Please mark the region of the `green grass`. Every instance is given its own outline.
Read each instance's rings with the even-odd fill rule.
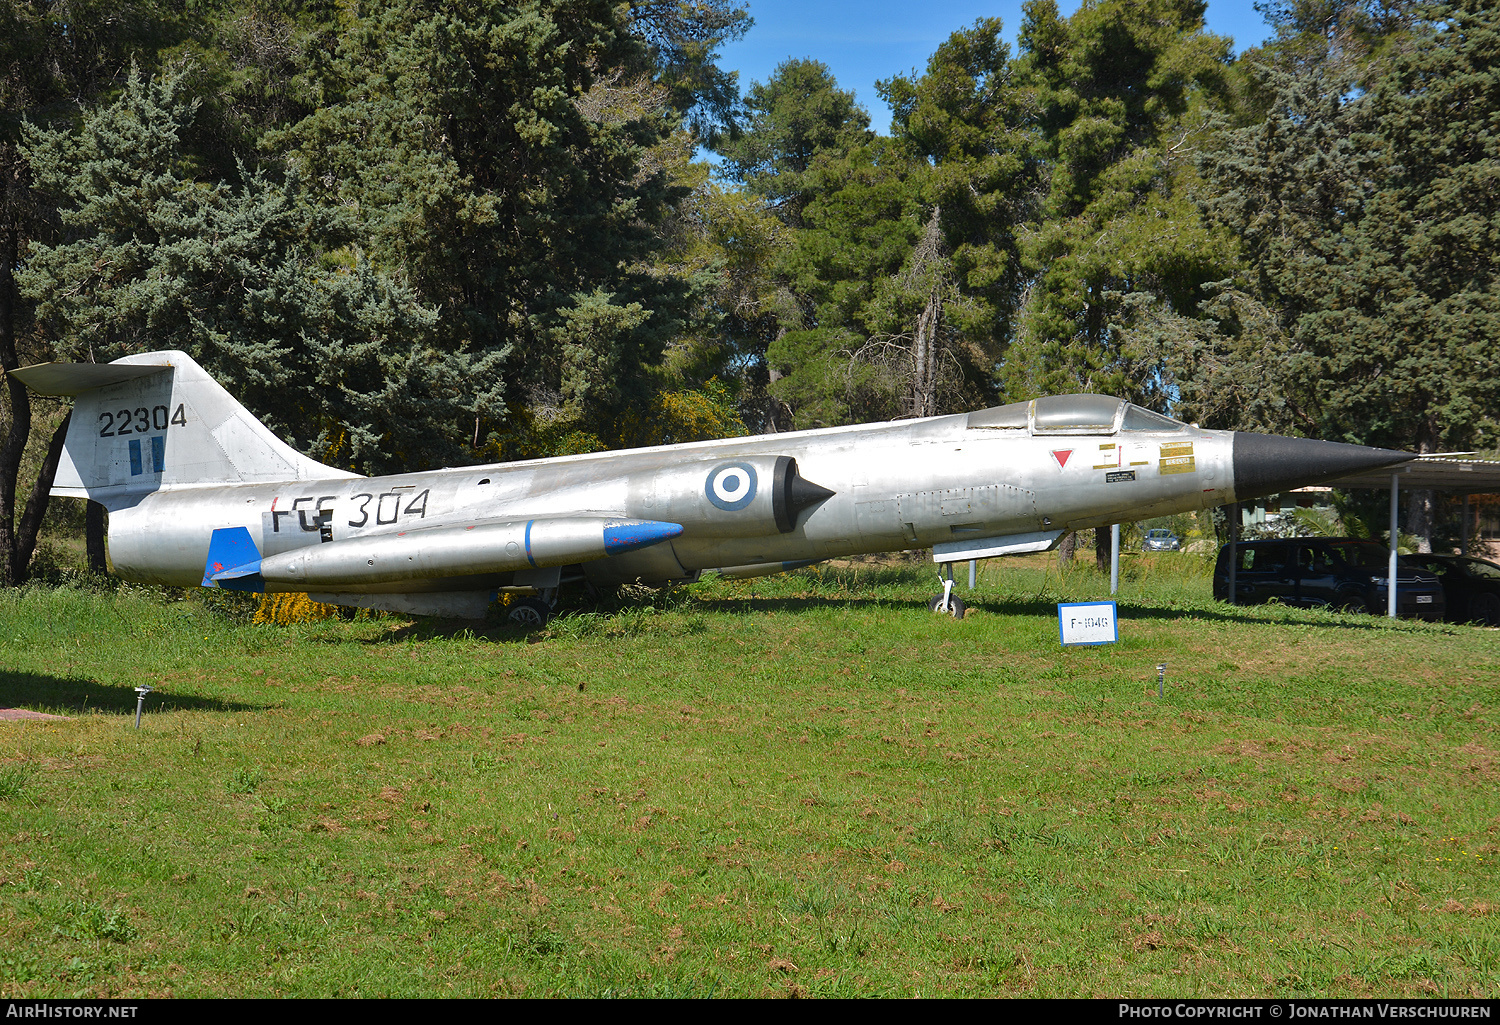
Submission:
[[[1100,596],[1108,585],[1084,567],[1061,574],[1042,557],[987,564],[963,622],[925,611],[938,580],[931,565],[846,567],[736,583],[712,581],[632,605],[575,609],[538,635],[382,618],[282,628],[247,625],[201,603],[138,589],[0,591],[0,704],[71,716],[67,721],[0,722],[0,996],[848,995],[1489,996],[1500,986],[1500,900],[1496,900],[1495,632],[1274,608],[1236,609],[1209,601],[1207,565],[1189,556],[1157,556],[1127,562],[1117,646],[1061,649],[1053,603]],[[137,732],[135,686],[155,686]],[[1164,697],[1156,697],[1156,664],[1168,664]]]

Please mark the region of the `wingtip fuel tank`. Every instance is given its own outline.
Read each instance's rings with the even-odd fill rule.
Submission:
[[[552,594],[563,584],[690,581],[707,568],[742,577],[862,553],[930,547],[939,562],[1048,549],[1064,532],[1217,505],[1404,461],[1404,453],[1291,438],[1202,430],[1106,395],[1053,396],[952,416],[369,478],[321,465],[282,443],[183,352],[136,355],[106,366],[53,364],[13,372],[30,387],[76,398],[54,494],[93,499],[109,508],[111,558],[119,575],[144,582],[313,593],[318,600],[409,613],[482,617],[497,588]]]

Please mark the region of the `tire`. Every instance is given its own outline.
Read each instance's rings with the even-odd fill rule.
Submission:
[[[539,598],[524,598],[512,603],[505,611],[505,621],[508,625],[528,630],[540,629],[545,626],[552,615],[552,607]]]
[[[966,611],[966,607],[963,601],[956,595],[950,595],[948,600],[949,608],[945,610],[939,607],[943,604],[943,595],[939,594],[933,597],[929,603],[929,610],[935,613],[945,612],[955,619],[962,619]]]
[[[1355,594],[1345,594],[1337,597],[1333,604],[1333,608],[1338,612],[1368,613],[1369,609],[1363,597]]]
[[[1489,626],[1500,626],[1500,598],[1493,594],[1486,593],[1477,595],[1469,602],[1469,618],[1473,622]]]

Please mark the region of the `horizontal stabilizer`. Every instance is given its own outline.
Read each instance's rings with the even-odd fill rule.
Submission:
[[[39,364],[13,370],[11,374],[36,393],[49,396],[75,396],[83,392],[123,383],[170,370],[172,365],[163,362],[149,365],[137,364],[55,363]]]

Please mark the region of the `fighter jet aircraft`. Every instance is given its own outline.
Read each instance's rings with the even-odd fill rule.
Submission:
[[[97,500],[109,510],[109,551],[114,573],[131,581],[305,594],[320,602],[426,615],[483,618],[499,589],[532,595],[509,606],[516,622],[543,623],[561,585],[690,582],[706,570],[747,577],[852,554],[930,548],[938,564],[1050,549],[1066,531],[1216,506],[1409,460],[1406,453],[1301,439],[1199,429],[1116,398],[1087,394],[1048,397],[957,415],[367,478],[315,462],[282,442],[182,351],[134,355],[109,364],[42,364],[12,372],[39,394],[74,396],[75,404],[52,495]]]

